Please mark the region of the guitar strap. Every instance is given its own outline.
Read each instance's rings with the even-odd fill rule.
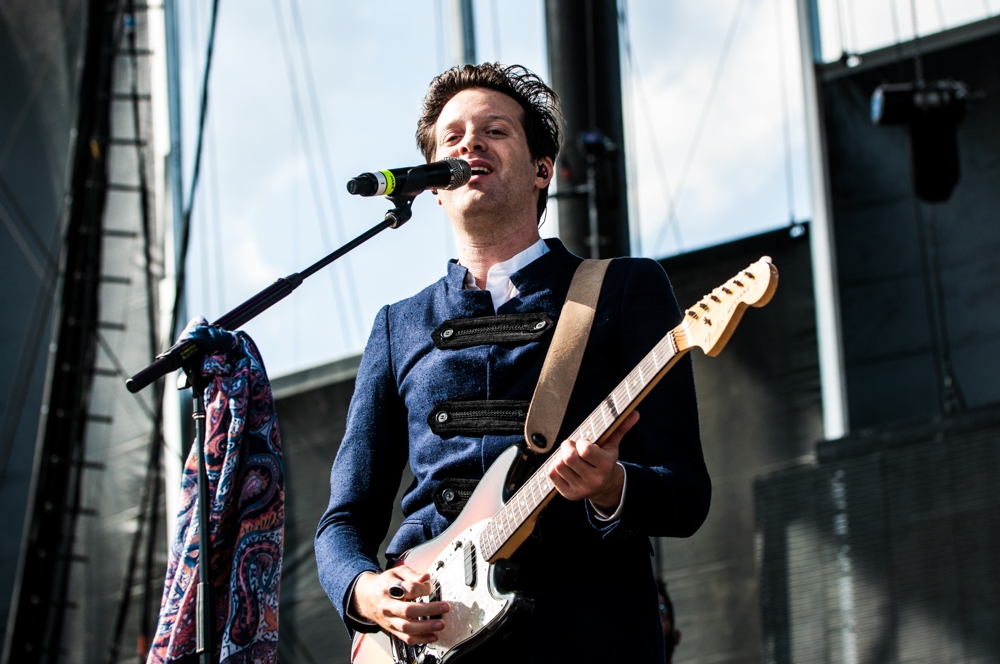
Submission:
[[[578,267],[574,275],[534,392],[525,423],[525,439],[529,448],[536,453],[546,453],[554,447],[580,367],[594,318],[599,297],[606,271],[612,259],[600,260],[586,259]]]

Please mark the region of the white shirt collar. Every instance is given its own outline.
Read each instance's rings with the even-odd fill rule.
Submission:
[[[510,275],[517,272],[550,251],[544,240],[540,238],[536,243],[507,260],[494,265],[488,270],[485,290],[490,292],[494,306],[494,311],[498,310],[505,303],[518,296],[519,292],[510,279]],[[481,290],[477,285],[471,272],[467,271],[465,277],[463,286],[465,290]]]

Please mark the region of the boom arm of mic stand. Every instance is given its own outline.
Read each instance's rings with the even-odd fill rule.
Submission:
[[[269,286],[213,322],[212,326],[231,330],[242,326],[290,294],[307,278],[373,237],[388,228],[399,228],[412,217],[411,207],[415,196],[388,197],[397,206],[386,212],[384,220],[301,272],[278,279]],[[181,367],[201,351],[194,341],[180,341],[158,356],[155,361],[134,375],[125,382],[130,393],[137,393],[159,378]]]

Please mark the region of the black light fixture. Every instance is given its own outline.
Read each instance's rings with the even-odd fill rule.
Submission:
[[[960,177],[956,125],[966,112],[969,100],[968,88],[962,81],[941,80],[927,83],[882,84],[872,93],[870,109],[872,122],[877,126],[909,125],[914,188],[918,197],[929,203],[943,202],[949,198]]]

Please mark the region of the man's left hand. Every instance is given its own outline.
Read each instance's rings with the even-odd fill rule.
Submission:
[[[600,447],[587,440],[575,441],[566,439],[555,453],[558,460],[548,473],[548,477],[560,494],[572,501],[587,499],[599,510],[610,514],[615,512],[621,500],[624,480],[624,469],[618,464],[619,448],[622,437],[639,421],[639,412],[633,411]]]

